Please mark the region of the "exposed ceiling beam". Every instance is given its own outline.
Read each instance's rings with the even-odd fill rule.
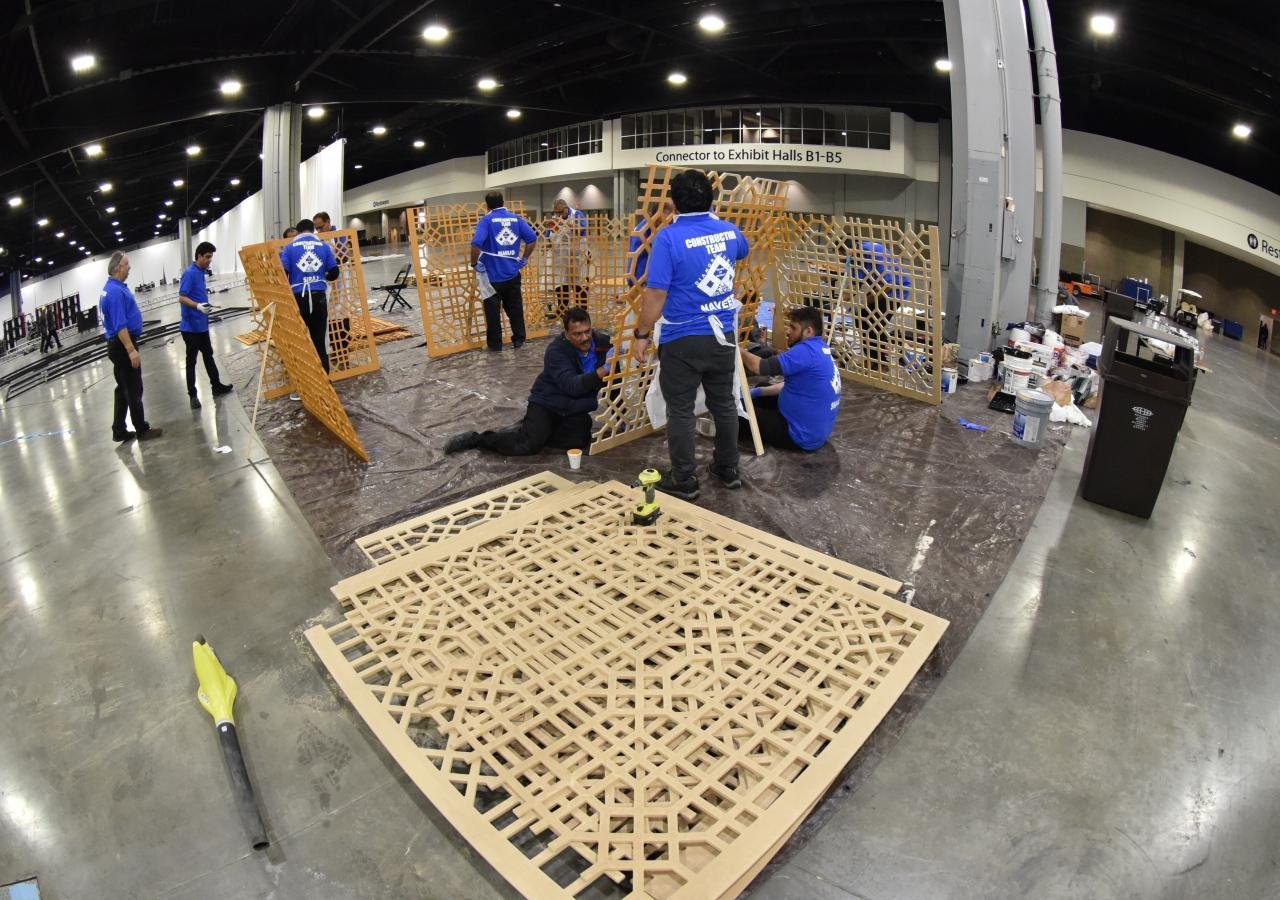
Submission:
[[[189,202],[183,215],[188,217],[191,210],[223,170],[239,152],[248,140],[256,133],[260,133],[265,115],[258,116],[250,127],[241,137],[205,183]]]
[[[339,50],[356,34],[370,23],[387,8],[393,4],[396,0],[380,0],[369,13],[351,26],[299,75],[293,85],[293,91],[297,92],[300,88],[303,81]]]
[[[435,0],[425,0],[406,14],[397,20],[391,25],[361,47],[362,50],[367,50],[380,40],[407,20],[435,2]]]

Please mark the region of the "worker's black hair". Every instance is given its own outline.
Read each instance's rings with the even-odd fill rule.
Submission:
[[[590,323],[591,319],[587,310],[580,306],[576,306],[567,308],[563,316],[563,327],[566,332],[572,324],[584,321]]]
[[[298,233],[298,229],[294,227],[290,227],[285,230],[283,237],[286,239],[296,236]]]
[[[809,306],[798,306],[791,309],[789,316],[790,321],[798,324],[802,329],[807,327],[811,328],[816,336],[822,337],[824,324],[822,314],[817,308]]]
[[[205,241],[199,244],[196,248],[194,256],[198,258],[198,257],[216,252],[216,247],[211,242]]]
[[[297,230],[301,233],[314,233],[315,229],[314,222],[310,219],[301,219],[296,226]]]
[[[679,214],[705,212],[711,210],[713,193],[711,183],[705,174],[697,170],[690,169],[682,172],[673,177],[670,184],[671,198]]]
[[[504,198],[502,192],[498,191],[491,191],[485,195],[485,202],[487,207],[492,211],[504,207]]]

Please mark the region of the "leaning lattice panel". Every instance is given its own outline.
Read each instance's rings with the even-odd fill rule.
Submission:
[[[788,217],[779,268],[782,297],[778,303],[776,327],[781,327],[791,306],[811,306],[823,311],[826,337],[838,367],[850,379],[936,404],[941,402],[940,357],[941,341],[941,278],[937,228],[932,226],[916,231],[891,222],[871,222],[853,218],[802,215]]]
[[[628,226],[628,243],[636,246],[627,253],[623,282],[627,289],[620,297],[611,324],[616,343],[615,364],[605,383],[591,453],[597,454],[654,432],[645,407],[645,398],[656,372],[656,353],[651,352],[646,363],[640,364],[630,357],[630,337],[638,318],[646,279],[633,277],[640,259],[647,259],[655,235],[670,222],[662,207],[670,196],[670,179],[682,169],[654,165],[640,186],[637,212]],[[744,305],[739,315],[739,341],[744,340],[757,311],[785,213],[788,186],[785,182],[726,173],[708,172],[715,191],[714,210],[718,217],[739,227],[751,245],[750,255],[735,266],[735,296]]]
[[[462,532],[549,496],[576,489],[577,485],[550,472],[544,472],[430,512],[358,539],[355,543],[369,560],[376,565],[386,564],[425,546],[456,536]]]
[[[476,226],[487,210],[475,203],[417,207],[408,210],[413,261],[427,347],[429,356],[438,357],[486,346],[485,319],[474,271],[470,267],[470,249]],[[527,337],[542,337],[547,333],[544,318],[545,306],[538,290],[537,281],[521,274]],[[522,201],[512,201],[506,205],[510,211],[523,216],[525,212]],[[504,342],[510,342],[510,326],[502,314]]]
[[[328,377],[323,369],[288,284],[260,282],[255,287],[255,298],[265,318],[274,320],[271,330],[271,349],[276,352],[280,367],[286,370],[306,409],[367,463],[368,457]],[[240,252],[247,271],[254,260],[245,256],[252,247]]]
[[[330,380],[335,381],[378,370],[380,366],[374,338],[356,232],[353,228],[319,234],[332,248],[339,265],[339,279],[327,285],[326,295],[328,306]],[[246,280],[254,310],[255,329],[265,334],[265,326],[255,286],[263,284],[283,284],[288,288],[288,279],[279,260],[279,252],[289,241],[276,240],[244,247],[239,254],[245,262]],[[287,368],[282,365],[278,354],[273,347],[264,349],[268,356],[264,389],[268,400],[294,391]]]
[[[354,707],[427,797],[475,848],[526,897],[561,900],[587,895],[599,879],[610,879],[630,897],[656,900],[732,898],[804,818],[910,683],[946,628],[946,622],[719,526],[693,506],[664,497],[663,516],[654,527],[633,527],[630,513],[640,493],[615,482],[545,500],[346,580],[333,589],[348,612],[342,625],[309,629],[307,637]]]
[[[629,287],[626,279],[631,222],[608,215],[590,214],[582,218],[564,219],[552,215],[534,226],[539,235],[539,243],[526,270],[526,283],[534,286],[538,305],[537,314],[550,330],[555,330],[566,309],[572,306],[582,306],[587,309],[597,327],[606,327],[625,303],[624,297]]]

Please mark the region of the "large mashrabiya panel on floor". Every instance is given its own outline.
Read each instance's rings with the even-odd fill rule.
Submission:
[[[333,589],[347,611],[343,624],[309,629],[307,637],[356,710],[429,799],[496,869],[529,899],[570,900],[604,877],[635,900],[707,900],[734,897],[806,815],[912,680],[946,628],[946,622],[755,540],[698,507],[663,496],[663,515],[654,527],[634,527],[630,516],[640,491],[613,482],[547,498],[344,581]]]

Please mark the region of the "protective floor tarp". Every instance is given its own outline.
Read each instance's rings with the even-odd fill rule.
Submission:
[[[1071,426],[1051,425],[1038,453],[1014,444],[1009,435],[1013,416],[986,409],[986,384],[965,386],[935,407],[859,385],[846,384],[836,431],[825,447],[808,454],[771,450],[759,459],[743,444],[742,489],[730,492],[700,469],[703,507],[904,582],[903,597],[952,623],[938,647],[906,693],[836,783],[832,793],[774,861],[780,863],[831,815],[835,804],[865,778],[931,694],[965,642],[1008,569],[1039,508]],[[647,466],[668,466],[664,436],[656,433],[584,461],[580,472],[572,472],[562,450],[508,460],[476,450],[450,456],[441,453],[446,437],[463,430],[498,429],[520,420],[548,340],[530,341],[522,350],[472,351],[432,361],[417,337],[378,346],[382,371],[335,383],[338,393],[372,461],[364,465],[295,402],[283,399],[262,403],[257,430],[298,503],[340,571],[346,576],[369,567],[353,539],[429,510],[547,469],[574,480],[615,479],[629,483]],[[257,355],[246,351],[229,360],[242,403],[252,408]],[[420,335],[417,309],[378,316],[399,321]],[[712,441],[698,438],[700,465],[710,462]],[[987,433],[964,429],[959,418],[990,427]]]

